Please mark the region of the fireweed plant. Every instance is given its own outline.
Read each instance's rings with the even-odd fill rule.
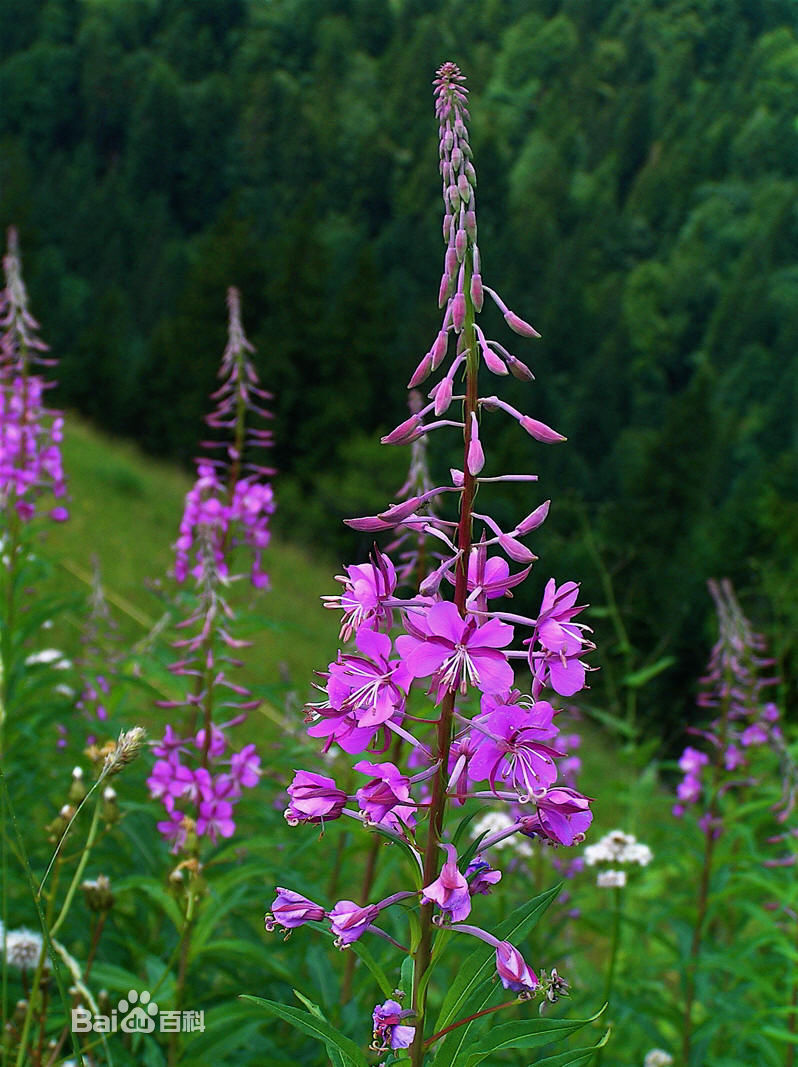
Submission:
[[[15,710],[25,668],[24,640],[30,636],[21,616],[25,591],[39,567],[32,547],[43,498],[52,497],[57,503],[49,505],[48,518],[59,522],[69,517],[65,505],[66,483],[61,458],[63,417],[45,404],[46,394],[54,383],[44,376],[57,362],[46,354],[49,346],[38,336],[39,325],[29,310],[27,293],[23,278],[16,230],[9,228],[7,250],[3,259],[4,287],[0,295],[0,601],[0,756],[4,755],[8,716]]]
[[[681,820],[691,810],[697,813],[704,844],[693,928],[686,968],[682,1036],[682,1062],[689,1065],[693,1040],[697,977],[708,924],[712,881],[717,868],[717,844],[729,828],[734,794],[755,795],[759,786],[781,780],[781,794],[775,804],[769,801],[771,826],[767,844],[786,846],[786,853],[763,860],[767,867],[793,866],[796,858],[796,828],[792,819],[798,788],[795,764],[779,724],[780,710],[768,694],[780,680],[773,672],[775,661],[767,655],[765,637],[755,632],[740,607],[730,581],[707,583],[717,612],[719,635],[713,648],[697,702],[701,709],[711,709],[715,716],[707,726],[688,728],[700,747],[688,744],[678,761],[683,777],[677,788],[677,800],[672,814]],[[794,985],[792,1024],[794,1028],[796,999]],[[775,832],[781,824],[785,832]]]
[[[235,832],[234,809],[246,791],[259,784],[260,760],[253,743],[233,750],[230,733],[258,703],[247,688],[231,679],[228,672],[242,665],[234,653],[250,644],[234,636],[235,615],[225,596],[231,581],[248,579],[258,592],[269,584],[262,557],[270,538],[269,519],[274,509],[272,486],[265,480],[274,472],[259,461],[258,452],[271,444],[270,431],[262,425],[270,416],[262,405],[270,396],[260,386],[251,355],[254,350],[242,329],[238,291],[228,290],[228,339],[219,370],[221,385],[212,396],[216,407],[205,419],[215,436],[204,444],[206,455],[197,460],[197,479],[187,495],[176,546],[174,575],[178,583],[194,582],[189,611],[177,627],[186,634],[172,643],[178,655],[169,670],[182,681],[183,694],[179,699],[158,701],[158,706],[170,712],[182,712],[177,723],[167,725],[161,739],[152,747],[156,759],[147,783],[151,797],[160,801],[165,810],[157,828],[179,860],[170,877],[176,891],[183,887],[183,931],[178,949],[177,1008],[182,1006],[191,936],[203,890],[203,846],[230,838]],[[249,575],[235,574],[236,549],[247,557]],[[173,1035],[170,1062],[175,1059],[177,1038]]]
[[[0,917],[0,964],[2,968],[0,1055],[3,1063],[39,1066],[59,1059],[62,1050],[73,1043],[62,1017],[72,1003],[96,1004],[86,985],[110,904],[109,893],[98,899],[87,958],[80,963],[61,940],[96,845],[117,825],[120,815],[112,782],[138,755],[145,736],[140,726],[121,731],[116,740],[99,739],[84,752],[84,763],[58,779],[58,799],[37,835],[26,840],[20,828],[29,815],[33,791],[41,791],[41,725],[58,699],[60,707],[75,700],[75,690],[66,683],[74,664],[60,649],[39,646],[61,606],[40,587],[45,568],[36,544],[44,522],[67,520],[65,478],[61,458],[63,417],[44,401],[53,384],[48,375],[55,363],[29,309],[16,232],[10,228],[3,265],[5,286],[0,296],[0,586],[0,797],[2,845],[2,887]],[[16,914],[24,902],[9,891],[14,881],[29,888],[24,925],[10,924],[9,895]],[[24,996],[10,1013],[9,994],[20,983]],[[42,861],[41,843],[47,841],[49,861]],[[85,807],[91,813],[88,822],[78,818]],[[10,878],[9,853],[17,863]],[[65,976],[72,989],[67,997]]]
[[[359,787],[349,793],[327,775],[299,769],[288,788],[287,823],[321,825],[345,817],[395,843],[406,857],[406,885],[378,901],[339,900],[328,907],[281,886],[266,918],[266,929],[290,932],[308,922],[324,923],[342,950],[371,935],[388,940],[405,957],[397,988],[372,1010],[373,1050],[386,1055],[385,1063],[465,1063],[478,1047],[483,1059],[495,1048],[544,1044],[582,1025],[534,1018],[498,1026],[475,1046],[474,1020],[523,1000],[556,1001],[569,987],[555,969],[535,971],[514,942],[525,935],[555,894],[551,892],[528,902],[494,932],[479,926],[479,896],[495,888],[503,876],[478,853],[516,834],[563,847],[581,843],[592,819],[590,798],[558,781],[557,697],[577,694],[586,684],[585,655],[592,649],[583,624],[573,621],[580,612],[578,584],[548,579],[536,618],[503,611],[497,604],[528,576],[536,556],[524,541],[547,518],[549,500],[539,504],[506,531],[477,503],[493,482],[534,484],[536,475],[486,472],[485,431],[495,414],[509,416],[531,438],[546,445],[565,440],[559,433],[479,387],[479,371],[531,381],[533,374],[502,343],[488,339],[477,320],[487,294],[515,334],[531,339],[540,335],[483,282],[475,203],[476,178],[468,132],[467,88],[456,64],[445,63],[434,80],[444,206],[443,235],[446,248],[439,297],[443,315],[440,330],[409,381],[414,390],[438,370],[442,375],[418,409],[382,440],[386,445],[415,444],[438,429],[451,428],[463,435],[463,466],[451,471],[451,484],[423,488],[375,516],[346,520],[354,530],[398,536],[420,532],[436,542],[440,558],[429,562],[415,596],[397,597],[397,566],[376,546],[369,562],[346,567],[342,593],[326,602],[342,612],[341,638],[355,642],[324,672],[320,700],[307,706],[308,735],[355,758]],[[315,1015],[272,1002],[258,1001],[269,1010],[326,1042],[329,1053],[347,1062],[366,1063],[358,1046]],[[504,802],[513,817],[499,829],[464,847],[462,805]],[[445,952],[457,958],[458,976],[443,998],[432,977]],[[487,1007],[497,980],[513,997]],[[398,736],[404,767],[384,758]],[[429,704],[419,712],[412,693],[423,687]],[[458,510],[447,518],[443,505],[456,498]],[[402,915],[402,927],[388,916]]]

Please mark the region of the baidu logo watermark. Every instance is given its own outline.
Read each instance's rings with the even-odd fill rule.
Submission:
[[[71,1012],[71,1028],[74,1033],[113,1033],[120,1032],[129,1034],[158,1032],[163,1033],[201,1032],[205,1030],[204,1011],[186,1010],[159,1010],[157,1003],[151,999],[151,994],[146,990],[140,993],[131,989],[125,998],[121,999],[110,1014],[94,1014],[84,1007],[73,1008]]]

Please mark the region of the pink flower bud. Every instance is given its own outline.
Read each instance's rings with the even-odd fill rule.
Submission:
[[[445,271],[448,278],[453,281],[457,274],[459,263],[462,257],[457,251],[455,246],[451,245],[447,248],[445,256]]]
[[[453,279],[445,270],[441,278],[439,290],[438,303],[438,307],[443,307],[446,302],[453,287]]]
[[[375,516],[368,516],[359,518],[345,519],[343,523],[352,529],[362,532],[380,532],[392,528],[392,524],[384,521]]]
[[[501,534],[498,538],[498,543],[510,558],[520,563],[527,564],[534,562],[538,557],[519,541],[510,535],[506,534]]]
[[[497,375],[508,375],[508,370],[505,364],[497,354],[492,351],[487,344],[481,347],[483,358],[486,365],[491,372]]]
[[[517,992],[528,993],[534,990],[539,984],[536,974],[529,968],[519,951],[507,941],[498,942],[496,950],[496,966],[498,975],[505,988]]]
[[[430,354],[432,358],[431,369],[435,371],[445,356],[448,346],[448,332],[442,329],[438,334],[431,350]]]
[[[457,181],[457,190],[459,195],[466,204],[470,202],[472,194],[472,189],[465,174],[460,174]]]
[[[451,165],[455,171],[459,171],[464,161],[463,153],[461,148],[458,146],[453,148],[451,155]]]
[[[504,315],[505,320],[510,328],[516,333],[522,336],[537,338],[541,336],[532,326],[513,312],[508,310]]]
[[[476,188],[477,184],[476,172],[471,162],[466,160],[464,168],[464,172],[467,179],[472,188]]]
[[[471,278],[470,291],[472,301],[477,312],[481,312],[484,302],[484,296],[481,275],[478,273],[474,273]],[[506,370],[496,373],[507,373]]]
[[[534,375],[525,363],[508,353],[507,360],[507,364],[511,374],[519,380],[524,381],[530,381],[534,380]]]
[[[452,215],[448,213],[444,215],[443,224],[443,240],[448,245],[450,238],[451,231],[454,219]]]
[[[447,197],[453,209],[456,210],[460,207],[460,194],[457,185],[451,184],[447,190]]]
[[[421,425],[421,419],[417,414],[413,414],[388,434],[381,438],[381,443],[390,445],[397,444],[403,444],[411,442],[417,436],[416,432]]]
[[[467,246],[467,235],[465,230],[461,228],[457,231],[455,239],[455,248],[457,260],[462,262]]]
[[[549,499],[538,507],[517,525],[515,531],[519,536],[523,536],[537,528],[544,522],[548,514],[551,501]]]
[[[453,486],[460,488],[464,485],[464,473],[456,468],[450,468],[450,474]]]
[[[451,379],[447,374],[435,387],[433,391],[430,395],[434,395],[434,412],[436,417],[440,417],[450,406],[452,398],[452,383]]]
[[[423,358],[417,367],[407,386],[408,389],[413,389],[424,381],[432,371],[433,367],[433,359],[432,352],[428,352]]]
[[[519,422],[523,429],[535,439],[543,443],[554,443],[565,441],[565,437],[545,424],[528,416],[522,416]]]
[[[423,501],[425,497],[419,496],[415,496],[391,506],[378,516],[384,522],[393,524],[402,521],[415,512]]]
[[[465,320],[466,306],[464,293],[462,291],[457,293],[453,299],[452,306],[452,317],[455,330],[459,333],[463,328]]]
[[[479,439],[479,432],[478,421],[474,412],[471,412],[471,436],[468,449],[467,458],[467,464],[469,472],[472,476],[476,477],[484,467],[485,459],[484,452]]]

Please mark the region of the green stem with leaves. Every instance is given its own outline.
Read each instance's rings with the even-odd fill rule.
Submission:
[[[621,939],[623,904],[623,888],[617,885],[614,889],[614,902],[610,953],[605,980],[604,993],[603,999],[606,1005],[610,1004],[611,1000]],[[600,1067],[603,1056],[603,1046],[598,1050],[595,1062],[595,1067]]]
[[[706,815],[707,823],[704,830],[705,841],[696,917],[686,971],[685,992],[685,1006],[683,1018],[682,1045],[682,1058],[684,1067],[689,1067],[692,1036],[693,1010],[696,988],[696,976],[699,962],[708,907],[717,827],[720,812],[719,805],[720,789],[723,772],[723,763],[731,701],[730,695],[725,695],[723,702],[710,799]],[[732,687],[732,679],[727,675],[725,693],[729,694]]]
[[[195,908],[197,900],[194,884],[194,875],[189,880],[184,924],[180,939],[179,950],[179,961],[175,1000],[175,1009],[182,1011],[184,1001],[186,980],[192,933],[195,921]],[[171,1032],[169,1043],[169,1055],[168,1059],[169,1067],[173,1067],[179,1061],[179,1033]]]

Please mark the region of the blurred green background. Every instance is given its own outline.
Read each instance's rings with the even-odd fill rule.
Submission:
[[[553,512],[533,547],[542,558],[528,594],[532,607],[547,577],[582,579],[605,673],[622,687],[596,693],[605,708],[622,713],[624,677],[667,662],[646,685],[638,714],[666,740],[680,736],[714,629],[705,579],[730,575],[749,615],[771,632],[790,700],[795,700],[798,560],[798,40],[794,0],[179,0],[3,0],[0,14],[0,223],[17,225],[32,306],[60,362],[59,401],[106,430],[133,439],[155,457],[190,464],[225,340],[225,287],[238,285],[263,384],[273,391],[278,535],[331,561],[353,562],[370,548],[341,525],[343,516],[380,509],[404,479],[407,454],[378,447],[378,436],[406,416],[405,382],[437,331],[436,293],[442,262],[437,141],[430,82],[441,61],[456,60],[470,79],[483,277],[544,335],[512,349],[537,372],[533,386],[510,385],[507,398],[568,436],[569,444],[546,450],[495,419],[485,435],[491,475],[506,469],[539,471],[540,489],[523,499],[496,494],[489,504],[510,522],[551,496]],[[129,497],[129,514],[148,508],[147,489],[108,457],[87,479],[99,514],[108,480]],[[453,457],[435,440],[429,451],[441,475]],[[487,333],[507,342],[501,316],[485,314]],[[626,631],[613,624],[613,597]],[[305,573],[299,555],[285,570]]]

